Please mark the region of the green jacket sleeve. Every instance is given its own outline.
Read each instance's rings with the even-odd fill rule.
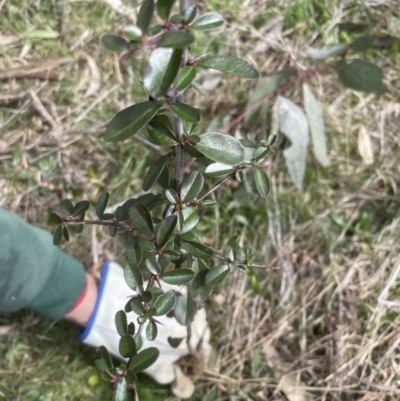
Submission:
[[[51,318],[58,318],[65,314],[73,305],[81,293],[85,283],[85,274],[82,264],[71,258],[65,253],[53,245],[52,238],[48,232],[30,225],[17,216],[0,208],[0,312],[12,312],[27,307]]]

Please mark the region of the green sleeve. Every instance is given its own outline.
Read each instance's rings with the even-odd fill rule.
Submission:
[[[44,230],[31,226],[17,216],[0,208],[0,312],[13,312],[23,308],[28,308],[51,318],[58,318],[64,315],[73,305],[81,293],[85,284],[85,273],[82,264],[67,255],[53,244],[51,235]]]

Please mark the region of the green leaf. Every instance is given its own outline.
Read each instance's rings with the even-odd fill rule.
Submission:
[[[363,91],[367,93],[373,93],[382,94],[388,91],[388,89],[386,85],[381,82],[384,77],[382,70],[375,65],[360,59],[355,59],[350,61],[346,60],[342,60],[336,64],[335,68],[338,74],[340,81],[346,86],[352,89]]]
[[[115,322],[116,328],[118,333],[121,337],[127,334],[127,319],[126,314],[123,310],[120,310],[116,313],[115,318]]]
[[[266,96],[267,96],[276,91],[280,87],[290,80],[298,71],[294,68],[289,68],[278,72],[274,73],[267,77],[262,78],[258,81],[256,86],[249,100],[246,105],[246,109],[249,109],[252,105],[256,103]],[[259,105],[253,109],[245,116],[244,121],[246,124],[254,120],[254,116],[257,112],[263,105]]]
[[[124,269],[124,274],[125,280],[129,287],[135,291],[139,293],[143,291],[143,276],[140,269],[137,265],[131,264],[127,265]]]
[[[218,177],[226,175],[231,173],[235,170],[233,166],[222,163],[213,163],[208,166],[207,167],[205,171],[206,174],[212,177]]]
[[[303,86],[303,92],[304,106],[308,120],[310,129],[313,146],[314,154],[319,163],[323,166],[326,167],[330,165],[330,162],[327,153],[326,140],[324,124],[322,112],[322,108],[320,104],[310,89],[308,85],[304,83]]]
[[[190,231],[196,226],[200,219],[195,207],[188,207],[177,213],[178,221],[176,232],[178,234],[183,234]]]
[[[194,5],[190,5],[185,12],[184,17],[184,22],[185,24],[189,24],[194,21],[194,20],[197,16],[198,12],[198,7]]]
[[[164,31],[164,26],[160,24],[156,24],[149,28],[147,32],[147,36],[152,37],[150,36],[155,36]]]
[[[251,79],[255,79],[259,78],[259,74],[255,68],[245,61],[234,57],[226,56],[208,56],[203,58],[196,63],[196,66],[215,69],[224,72],[239,76],[245,78]]]
[[[193,81],[191,84],[192,87],[203,96],[207,96],[208,94],[206,90],[204,89],[202,85],[201,85],[197,82]]]
[[[170,180],[170,175],[169,170],[167,165],[166,164],[164,168],[161,172],[157,180],[157,184],[162,188],[164,189],[168,189],[171,185]]]
[[[167,340],[170,345],[174,348],[177,348],[185,338],[186,337],[178,338],[168,337]]]
[[[197,312],[197,308],[195,302],[191,298],[188,293],[183,294],[177,297],[177,301],[174,310],[174,315],[177,321],[181,324],[185,326],[189,325],[193,320]]]
[[[353,50],[355,52],[363,52],[374,46],[375,36],[371,35],[365,35],[354,40],[349,46],[349,48]]]
[[[165,164],[169,157],[169,155],[166,155],[162,156],[153,163],[148,170],[143,180],[143,190],[147,192],[158,179],[162,172],[164,168],[166,168]]]
[[[58,226],[54,233],[53,238],[53,243],[56,247],[57,246],[60,244],[63,234],[63,228],[60,224],[60,226]]]
[[[57,225],[62,224],[62,220],[57,214],[53,213],[52,212],[49,216],[48,224],[49,223],[51,225]]]
[[[55,39],[59,37],[59,32],[52,30],[43,29],[43,30],[36,29],[28,32],[23,32],[18,35],[22,39],[38,40]]]
[[[63,235],[66,241],[69,241],[70,239],[70,238],[67,226],[64,226],[63,229]]]
[[[136,225],[138,229],[148,234],[152,234],[154,230],[152,218],[150,213],[146,206],[142,204],[134,204],[129,210],[129,216],[132,222]]]
[[[102,36],[102,42],[104,46],[108,49],[112,51],[119,52],[125,51],[129,49],[129,43],[123,38],[122,37],[110,34],[107,34]]]
[[[188,241],[181,239],[181,245],[184,250],[189,254],[197,258],[204,259],[208,259],[213,253],[212,249],[211,249],[205,245],[194,241]]]
[[[158,48],[151,52],[144,74],[143,84],[147,92],[154,97],[161,95],[167,91],[175,79],[179,71],[180,67],[182,53],[182,49],[164,48]]]
[[[158,115],[150,122],[147,131],[147,135],[145,135],[145,131],[142,132],[142,136],[143,136],[151,142],[155,143],[155,144],[168,147],[175,146],[178,142],[174,134],[170,128],[167,124],[168,119],[166,116]]]
[[[168,291],[159,297],[155,303],[154,306],[157,310],[155,316],[160,316],[165,315],[172,310],[175,304],[176,300],[176,296],[174,292],[172,291]]]
[[[143,252],[139,245],[138,240],[134,237],[132,235],[128,235],[126,238],[126,253],[128,261],[133,264],[133,265],[138,264],[141,262],[143,256]]]
[[[105,373],[111,374],[110,370],[109,370],[105,361],[101,358],[102,359],[97,359],[95,360],[95,364],[97,368],[100,372]]]
[[[340,55],[346,52],[349,46],[349,44],[339,44],[329,47],[321,48],[319,49],[309,48],[307,52],[308,56],[316,60],[324,60],[330,57]]]
[[[123,31],[126,36],[130,39],[134,41],[141,41],[142,35],[143,35],[143,31],[138,27],[133,25],[129,25],[125,27]]]
[[[129,306],[132,311],[138,315],[139,315],[139,317],[146,314],[146,310],[144,306],[143,305],[142,301],[136,298],[132,298],[129,302]]]
[[[74,207],[72,203],[69,199],[64,199],[61,203],[62,208],[64,213],[68,215],[72,215]]]
[[[253,157],[254,161],[258,163],[262,161],[271,151],[272,150],[268,147],[258,147],[254,152]]]
[[[133,401],[137,400],[137,398],[135,394],[136,393],[135,389],[128,388],[128,386],[127,381],[125,376],[119,376],[118,380],[114,383],[113,396],[113,401]]]
[[[200,121],[200,115],[199,111],[191,106],[188,105],[183,103],[174,103],[170,105],[170,107],[175,114],[179,117],[186,121],[193,123]]]
[[[169,17],[171,10],[174,4],[175,0],[158,0],[157,3],[156,8],[157,6],[157,13],[162,20],[167,21]]]
[[[148,101],[150,102],[144,102],[133,105],[117,113],[108,126],[104,135],[104,139],[109,142],[114,142],[121,141],[137,133],[153,118],[160,108],[156,103]]]
[[[200,193],[203,187],[204,183],[204,179],[203,175],[196,171],[192,171],[187,175],[182,183],[181,189],[180,193],[181,201],[185,203],[189,203],[195,200]]]
[[[105,346],[101,346],[97,348],[97,352],[100,352],[102,360],[104,360],[108,370],[111,371],[112,371],[114,366],[110,355],[106,347]]]
[[[159,351],[157,348],[151,347],[140,352],[130,360],[128,367],[129,370],[135,373],[142,372],[153,364],[157,359],[159,355]]]
[[[269,195],[270,189],[270,182],[268,177],[266,173],[262,170],[258,168],[254,168],[253,170],[256,187],[260,195],[264,198],[265,198]]]
[[[188,46],[194,42],[195,38],[192,34],[186,31],[179,31],[177,32],[173,32],[166,35],[161,39],[159,43],[159,47],[169,48],[182,49]]]
[[[145,263],[147,268],[150,272],[151,274],[158,275],[161,273],[161,268],[159,264],[155,259],[151,258],[150,259],[146,259]]]
[[[87,201],[80,201],[75,205],[73,213],[73,216],[78,216],[84,213],[89,209],[90,203]]]
[[[136,333],[133,337],[135,341],[136,349],[138,352],[143,346],[143,340],[142,336],[138,333]]]
[[[229,265],[228,264],[224,264],[212,268],[207,274],[205,278],[205,282],[208,286],[213,287],[214,287],[222,283],[228,275],[230,271]]]
[[[191,85],[196,76],[196,69],[190,66],[186,66],[180,70],[175,83],[175,89],[179,91],[182,91]]]
[[[147,326],[146,329],[146,336],[149,341],[153,341],[156,339],[158,332],[157,326],[155,322],[151,321],[150,321]]]
[[[110,193],[106,192],[102,194],[101,194],[96,203],[95,209],[96,207],[96,213],[97,217],[101,220],[103,217],[104,212],[107,206],[109,198],[109,194]]]
[[[166,190],[165,194],[168,200],[171,204],[178,204],[180,200],[179,201],[179,197],[175,190],[174,190],[170,188]]]
[[[233,250],[234,250],[236,254],[243,256],[247,255],[246,254],[243,248],[238,245],[236,238],[231,238],[228,242],[228,243]]]
[[[160,249],[164,247],[170,239],[175,229],[177,223],[177,219],[176,215],[171,215],[161,222],[159,226],[158,226],[156,239],[155,243],[156,247]]]
[[[202,31],[210,30],[214,29],[220,26],[224,23],[224,21],[221,15],[217,13],[213,12],[209,12],[202,14],[191,26],[191,28],[198,30],[204,30]]]
[[[173,285],[181,285],[185,284],[189,282],[194,278],[195,274],[192,270],[185,268],[181,268],[177,269],[171,270],[163,274],[160,278],[165,282],[168,284]]]
[[[136,23],[139,28],[145,33],[146,33],[149,27],[154,11],[154,0],[144,0],[140,8]]]
[[[206,133],[200,136],[200,142],[195,145],[195,147],[198,151],[212,160],[229,165],[238,165],[244,160],[244,148],[238,140],[228,135],[215,132],[209,132],[211,133]]]
[[[130,358],[136,354],[136,347],[135,342],[132,336],[130,335],[125,335],[120,338],[119,343],[119,352],[123,358]]]
[[[135,324],[132,322],[131,321],[128,325],[128,329],[127,332],[128,334],[133,336],[135,333]]]

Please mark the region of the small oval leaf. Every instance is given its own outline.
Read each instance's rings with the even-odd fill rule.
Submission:
[[[171,10],[174,4],[175,0],[158,0],[157,3],[156,7],[157,9],[157,13],[162,20],[167,21],[169,17]]]
[[[170,106],[173,112],[179,117],[188,122],[193,123],[200,121],[200,115],[199,111],[191,106],[188,105],[183,103],[174,103],[170,105]]]
[[[176,80],[175,85],[174,85],[176,90],[181,91],[189,87],[196,76],[196,70],[195,68],[190,66],[186,66],[180,70]]]
[[[193,35],[191,33],[184,31],[180,31],[176,32],[173,32],[166,35],[161,39],[159,43],[159,47],[182,49],[187,46],[188,46],[193,43],[195,39]]]
[[[218,285],[222,283],[228,275],[230,271],[229,265],[225,264],[218,266],[212,268],[207,274],[205,278],[205,282],[208,286],[213,287]]]
[[[194,201],[200,193],[203,187],[204,183],[204,179],[203,175],[196,171],[192,171],[187,175],[182,183],[181,189],[180,193],[181,201],[187,203]]]
[[[137,17],[137,26],[145,33],[146,33],[149,27],[154,11],[154,0],[144,0],[140,8],[139,13]]]
[[[53,238],[53,244],[57,246],[61,243],[61,241],[63,234],[63,228],[60,224],[60,226],[58,226],[54,233]]]
[[[123,336],[127,334],[128,330],[127,319],[125,311],[121,310],[117,312],[115,316],[115,323],[117,331],[120,336]]]
[[[143,33],[143,32],[139,27],[132,25],[128,25],[123,30],[125,35],[130,39],[136,41],[140,41],[142,37]]]
[[[157,300],[154,305],[157,311],[155,315],[156,316],[160,316],[165,315],[172,310],[175,304],[176,300],[176,296],[174,292],[173,291],[169,291],[160,296]]]
[[[160,278],[165,282],[168,284],[173,285],[181,285],[185,284],[189,282],[194,278],[195,274],[192,270],[185,268],[178,268],[180,269],[171,270],[163,274]]]
[[[144,191],[148,191],[152,186],[157,181],[164,169],[165,168],[166,168],[165,164],[169,156],[167,155],[163,155],[165,156],[162,156],[153,163],[148,170],[143,180],[143,186],[142,186]]]
[[[158,249],[159,248],[163,248],[167,243],[170,239],[175,229],[177,223],[177,219],[176,215],[171,215],[161,222],[159,226],[158,226],[156,239],[155,243]]]
[[[197,312],[196,304],[189,295],[190,294],[186,293],[178,297],[174,310],[174,315],[177,321],[182,325],[186,326],[190,324],[193,320]]]
[[[205,171],[206,174],[212,177],[218,177],[226,175],[231,173],[234,171],[234,167],[231,166],[233,165],[229,165],[222,163],[215,163],[208,165]]]
[[[90,203],[87,201],[83,201],[79,202],[75,205],[73,213],[74,216],[78,216],[84,213],[89,209]]]
[[[129,216],[132,222],[136,225],[138,229],[146,233],[151,234],[153,233],[153,223],[151,215],[149,211],[145,205],[141,204],[134,204],[129,210]]]
[[[129,49],[129,43],[123,38],[115,35],[109,34],[105,34],[107,35],[103,35],[102,40],[103,45],[108,49],[112,51],[120,52],[125,51]]]
[[[224,23],[224,21],[221,15],[215,12],[207,12],[200,16],[191,26],[191,28],[198,30],[205,30],[203,31],[215,29],[220,26]]]
[[[259,74],[255,68],[245,61],[234,57],[226,56],[209,56],[203,58],[196,63],[196,66],[215,69],[224,72],[239,76],[245,78],[251,79],[255,79],[259,78]]]
[[[135,373],[141,372],[148,368],[156,361],[160,353],[158,349],[153,347],[150,347],[140,352],[130,360],[128,367],[129,370]]]
[[[126,283],[127,283],[130,288],[137,292],[142,292],[143,290],[143,277],[142,273],[140,269],[137,265],[131,264],[127,265],[124,269],[124,275]]]
[[[254,175],[254,177],[257,189],[260,195],[264,198],[265,198],[269,195],[270,189],[270,183],[269,179],[267,175],[263,170],[256,168],[253,169]]]
[[[136,347],[135,342],[132,336],[130,335],[125,335],[120,338],[119,345],[119,352],[123,358],[129,358],[133,357],[136,353]]]
[[[146,337],[149,341],[153,341],[156,339],[158,332],[157,326],[155,322],[151,321],[150,321],[147,326],[146,329]]]
[[[110,193],[106,192],[102,194],[101,194],[96,203],[96,213],[97,217],[101,220],[103,217],[104,212],[107,206],[109,198],[109,194]]]

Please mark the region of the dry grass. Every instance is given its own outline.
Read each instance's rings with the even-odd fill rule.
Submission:
[[[239,192],[230,201],[221,201],[221,207],[207,227],[211,237],[215,224],[224,222],[214,243],[224,246],[230,235],[238,234],[245,243],[253,246],[258,259],[283,271],[255,272],[260,289],[254,294],[254,279],[241,275],[232,276],[226,290],[212,298],[209,315],[214,337],[215,354],[212,362],[198,381],[198,395],[193,399],[216,400],[352,400],[367,401],[399,399],[400,349],[399,325],[400,223],[399,209],[400,159],[400,99],[399,53],[378,50],[372,57],[384,70],[392,91],[380,99],[344,89],[333,74],[313,77],[310,83],[323,103],[326,119],[331,167],[321,170],[309,156],[304,195],[295,193],[284,166],[280,143],[266,167],[273,184],[273,195],[264,203],[246,194],[251,201],[244,205]],[[34,224],[45,226],[48,208],[57,209],[60,197],[81,197],[80,188],[91,201],[104,189],[110,191],[115,202],[124,199],[141,187],[140,175],[152,154],[135,145],[105,145],[101,136],[105,125],[115,112],[143,96],[138,87],[138,65],[119,65],[117,59],[99,47],[99,34],[117,30],[130,20],[103,3],[90,3],[91,13],[80,2],[65,2],[62,19],[65,29],[57,40],[20,39],[0,48],[0,70],[19,67],[18,73],[32,74],[32,65],[38,61],[61,59],[66,63],[55,68],[41,67],[54,80],[10,78],[0,81],[0,205],[21,215]],[[263,74],[291,66],[302,69],[308,64],[304,52],[307,46],[335,43],[339,40],[338,24],[342,22],[382,21],[383,32],[400,36],[399,16],[395,14],[398,2],[312,1],[271,2],[251,1],[226,3],[215,0],[213,4],[229,21],[223,42],[219,44],[220,32],[206,42],[209,49],[241,56],[255,64]],[[47,332],[47,325],[40,318],[22,315],[0,317],[3,325],[17,324],[2,339],[2,356],[6,347],[16,352],[0,363],[0,389],[10,400],[59,399],[66,389],[75,388],[70,399],[100,396],[101,390],[87,388],[87,382],[93,374],[87,360],[80,359],[76,341],[60,350],[42,339],[60,334],[56,327]],[[61,13],[49,3],[45,12],[43,2],[0,1],[2,35],[12,36],[35,29],[57,29]],[[222,77],[206,99],[194,94],[192,98],[210,120],[216,115],[236,115],[245,103],[252,83]],[[103,232],[89,230],[66,247],[89,267],[106,251],[118,256],[118,249]],[[372,166],[365,166],[357,150],[357,136],[363,126],[371,136],[375,160]],[[269,129],[269,116],[267,112],[252,132],[241,131],[242,135],[262,137]],[[47,375],[39,390],[49,398],[27,395],[27,388],[37,382],[37,373]],[[51,381],[58,381],[65,369],[76,373],[61,386],[53,387]],[[286,95],[300,102],[299,89],[295,88]],[[45,366],[50,366],[58,372],[53,377]],[[279,34],[282,20],[286,28]]]

